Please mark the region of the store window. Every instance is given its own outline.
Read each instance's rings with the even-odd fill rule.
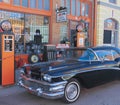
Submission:
[[[24,38],[22,37],[26,36],[28,37],[25,37],[26,42],[33,41],[34,39],[34,37],[36,29],[39,29],[43,38],[42,37],[42,42],[44,43],[48,43],[49,39],[49,17],[45,16],[34,15],[30,14],[19,13],[4,11],[0,10],[0,21],[7,20],[9,20],[10,21],[12,25],[13,33],[15,34],[15,38],[16,42],[20,42],[18,41],[23,42],[24,40]]]
[[[6,3],[10,3],[10,0],[1,0]]]
[[[43,16],[34,15],[30,14],[25,14],[25,21],[26,19],[25,24],[25,29],[27,30],[26,34],[27,32],[30,36],[29,40],[30,38],[30,40],[34,40],[34,37],[36,29],[39,29],[43,38],[42,39],[43,44],[44,43],[48,43],[49,35],[49,21],[46,22],[46,25],[44,20],[47,18]]]
[[[118,29],[118,25],[117,21],[116,21],[112,19],[106,19],[104,23],[104,28],[107,29],[116,29],[117,30]]]
[[[28,7],[28,0],[22,0],[22,6],[27,7]]]
[[[15,0],[13,1],[14,5],[20,5],[20,0]]]
[[[30,7],[32,8],[36,8],[36,0],[30,0]]]
[[[70,0],[66,0],[66,1],[67,13],[70,14]]]
[[[76,10],[75,6],[76,4],[76,0],[72,0],[72,3],[71,14],[75,16]]]
[[[61,6],[64,7],[65,5],[65,0],[61,0]]]
[[[67,25],[62,25],[60,28],[60,41],[61,41],[65,38],[67,38],[68,40],[67,33],[68,35],[68,31],[67,27],[68,29]]]
[[[88,16],[89,14],[89,5],[87,4],[85,4],[85,16]]]
[[[85,3],[82,3],[82,12],[81,10],[82,14],[81,12],[82,16],[85,16]]]
[[[42,9],[43,0],[42,2],[42,0],[38,0],[38,9]]]
[[[61,0],[61,5],[65,6],[64,5],[67,7],[67,13],[72,15],[75,16],[88,16],[89,14],[89,4],[87,2],[83,2],[79,0]]]
[[[114,46],[118,46],[118,40],[119,42],[118,37],[118,30],[119,32],[118,28],[119,26],[118,25],[118,21],[114,20],[116,19],[108,18],[110,19],[106,19],[104,22],[104,29],[103,42],[105,44],[109,44]]]
[[[50,10],[50,0],[44,0],[44,9],[46,10]]]
[[[115,3],[116,5],[116,0],[109,0],[110,3]]]
[[[80,16],[80,0],[77,0],[77,9],[76,13],[78,14],[75,15]]]

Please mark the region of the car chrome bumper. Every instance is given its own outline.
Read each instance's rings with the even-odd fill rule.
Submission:
[[[65,81],[54,83],[49,83],[36,80],[29,78],[25,77],[27,76],[22,75],[21,77],[23,77],[19,80],[18,85],[19,85],[24,88],[28,90],[28,92],[29,92],[38,96],[50,99],[55,99],[60,98],[64,96],[64,90],[65,86],[67,83],[67,81]],[[33,83],[32,84],[32,85],[29,84]]]

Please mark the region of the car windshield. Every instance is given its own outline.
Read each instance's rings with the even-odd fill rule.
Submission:
[[[93,60],[97,60],[97,57],[93,51],[89,49],[87,49],[78,60],[80,61],[82,60],[86,61],[91,60],[95,61]]]

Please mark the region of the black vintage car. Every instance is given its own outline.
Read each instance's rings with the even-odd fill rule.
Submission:
[[[77,100],[81,92],[81,87],[89,88],[94,86],[98,85],[111,81],[115,80],[120,79],[120,49],[115,47],[107,46],[100,46],[102,47],[87,48],[82,55],[77,59],[71,59],[57,60],[53,62],[43,62],[36,64],[26,65],[22,68],[21,72],[21,76],[19,81],[19,85],[25,88],[31,93],[35,94],[42,97],[51,99],[62,98],[67,102],[69,103],[73,102]],[[30,66],[30,70],[28,71],[25,69],[29,67],[27,66]]]

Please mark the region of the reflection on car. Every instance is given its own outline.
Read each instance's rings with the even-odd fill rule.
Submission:
[[[101,47],[87,48],[85,52],[77,59],[71,59],[61,60],[57,60],[53,62],[46,62],[29,65],[27,65],[24,66],[21,71],[21,76],[19,81],[19,85],[25,88],[31,93],[35,94],[42,97],[51,99],[62,98],[66,102],[71,103],[77,100],[81,92],[81,87],[88,88],[89,88],[108,82],[115,80],[119,80],[120,78],[120,49],[115,47],[107,46],[99,46]],[[27,71],[27,67],[29,66],[31,70]]]

